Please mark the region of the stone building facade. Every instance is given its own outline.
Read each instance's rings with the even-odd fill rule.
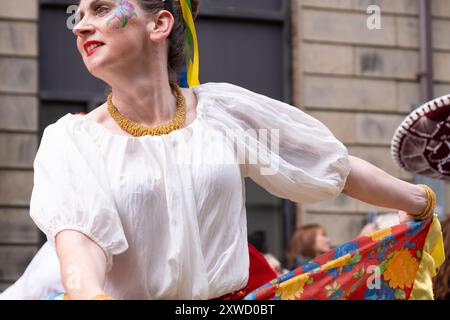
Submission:
[[[32,166],[37,147],[38,129],[38,0],[0,0],[0,7],[0,291],[23,272],[24,268],[36,251],[38,240],[38,233],[28,214],[29,203],[33,182],[33,175]]]
[[[420,105],[419,68],[419,0],[293,0],[296,12],[295,71],[296,104],[328,126],[338,138],[346,144],[350,154],[360,157],[400,178],[410,181],[414,178],[396,166],[390,156],[390,142],[397,127],[414,106]],[[320,223],[326,227],[334,244],[342,243],[357,235],[369,210],[387,212],[391,210],[369,206],[342,195],[334,201],[300,207],[298,222],[303,223]],[[450,0],[432,0],[433,49],[435,81],[434,97],[450,93]],[[371,5],[378,5],[381,9],[381,29],[368,29],[367,24],[368,17],[367,8]]]

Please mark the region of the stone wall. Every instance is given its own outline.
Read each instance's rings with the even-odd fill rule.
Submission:
[[[38,239],[38,232],[29,216],[29,203],[33,181],[33,175],[32,166],[37,147],[38,132],[38,37],[37,32],[38,10],[38,0],[0,0],[0,7],[0,292],[21,275],[29,261],[36,251]]]
[[[418,0],[294,0],[296,15],[296,35],[297,49],[294,56],[296,68],[296,99],[305,111],[324,122],[340,140],[344,142],[352,155],[358,156],[400,178],[411,180],[413,176],[397,168],[390,156],[390,142],[395,130],[405,116],[420,100],[420,89],[418,80],[419,64],[419,53]],[[375,208],[341,195],[337,200],[302,207],[299,213],[301,223],[317,222],[324,225],[328,230],[334,244],[341,243],[357,235],[369,209],[391,211],[380,208]],[[450,0],[432,0],[433,16],[435,79],[435,97],[450,92]],[[367,29],[367,7],[373,4],[380,6],[382,28],[378,30]]]

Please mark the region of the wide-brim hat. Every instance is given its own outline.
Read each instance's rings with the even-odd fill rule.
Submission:
[[[397,129],[394,135],[391,145],[391,153],[394,160],[400,167],[412,173],[436,179],[445,179],[450,180],[450,95],[445,95],[424,104],[410,113]]]

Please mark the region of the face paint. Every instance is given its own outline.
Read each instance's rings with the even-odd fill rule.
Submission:
[[[122,21],[122,28],[124,28],[127,24],[129,19],[134,16],[137,17],[137,13],[135,12],[135,8],[133,4],[126,0],[120,0],[120,1],[117,7],[113,10],[111,12],[108,16],[107,20],[106,25],[110,24],[112,20],[116,18]]]

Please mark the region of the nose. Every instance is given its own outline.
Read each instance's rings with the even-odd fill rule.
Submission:
[[[95,32],[95,28],[91,24],[87,23],[82,22],[84,21],[79,21],[75,26],[72,31],[76,36],[83,37],[85,38]]]

